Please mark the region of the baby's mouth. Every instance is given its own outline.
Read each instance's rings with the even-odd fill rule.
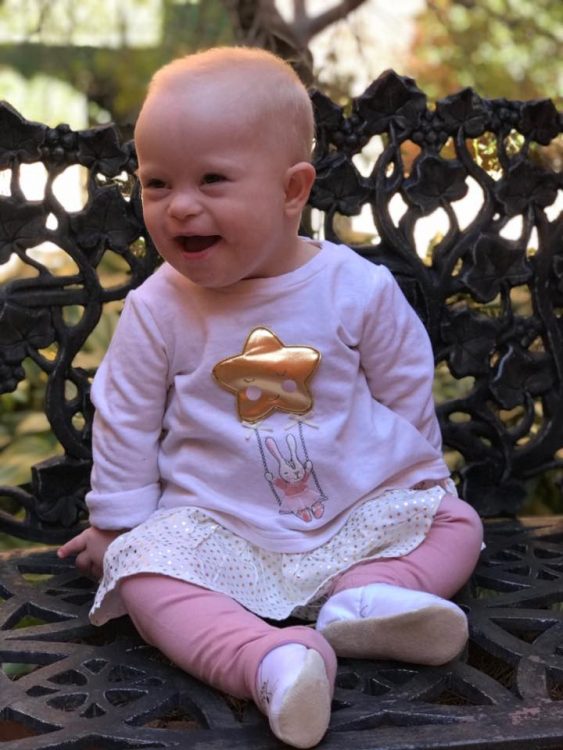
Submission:
[[[190,236],[179,236],[177,239],[181,246],[183,251],[187,253],[197,253],[202,252],[216,243],[221,238],[217,235],[202,236],[200,235],[192,235]]]

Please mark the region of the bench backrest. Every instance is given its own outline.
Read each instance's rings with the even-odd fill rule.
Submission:
[[[429,331],[436,358],[436,396],[447,456],[464,497],[484,515],[516,514],[537,477],[563,474],[563,306],[562,117],[550,100],[524,102],[482,99],[470,88],[431,105],[412,79],[387,71],[344,109],[319,92],[312,93],[318,127],[314,158],[318,174],[304,223],[328,239],[346,242],[374,262],[390,267]],[[158,259],[143,225],[133,143],[122,143],[114,126],[75,131],[64,125],[53,128],[26,120],[5,103],[0,106],[0,272],[15,263],[17,274],[0,285],[0,392],[11,393],[26,376],[23,364],[31,365],[45,382],[45,412],[62,454],[33,466],[27,486],[0,486],[0,530],[29,539],[55,543],[72,535],[85,519],[84,495],[88,487],[92,409],[88,394],[96,363],[84,355],[107,310],[153,272]],[[42,188],[25,186],[31,164],[45,166]],[[67,178],[71,186],[66,198],[61,198]],[[108,274],[113,262],[120,274]],[[75,171],[85,180],[82,191]]]

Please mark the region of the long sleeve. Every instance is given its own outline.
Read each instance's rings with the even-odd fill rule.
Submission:
[[[383,267],[378,267],[374,292],[366,311],[363,335],[359,346],[361,361],[373,397],[378,401],[413,424],[436,450],[441,451],[441,435],[435,409],[432,390],[434,371],[433,353],[426,330],[389,271]]]
[[[91,523],[102,529],[132,528],[142,522],[156,509],[161,494],[158,465],[158,448],[167,393],[168,365],[163,339],[149,311],[132,293],[128,298],[111,344],[95,378],[92,390],[92,399],[96,409],[94,420],[92,490],[87,497]]]

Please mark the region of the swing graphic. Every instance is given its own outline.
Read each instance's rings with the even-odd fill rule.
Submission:
[[[302,424],[299,422],[299,432],[303,461],[299,456],[297,441],[294,434],[287,434],[285,441],[287,446],[282,449],[274,437],[268,436],[262,441],[259,428],[255,431],[264,467],[264,475],[276,499],[280,513],[287,514],[293,514],[307,523],[324,515],[324,503],[328,500],[320,487],[312,462],[309,458],[303,434]],[[266,451],[274,458],[275,462],[274,472],[269,468]]]

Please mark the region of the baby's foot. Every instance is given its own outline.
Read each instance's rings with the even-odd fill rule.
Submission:
[[[276,648],[269,652],[260,663],[257,675],[257,705],[268,717],[272,731],[281,741],[298,748],[310,748],[319,743],[326,731],[330,717],[332,691],[322,657],[318,652],[300,644],[291,643]]]
[[[316,627],[330,643],[338,656],[361,658],[388,659],[431,665],[443,664],[457,656],[463,648],[468,638],[467,618],[462,610],[452,602],[431,594],[382,583],[376,583],[365,586],[341,591],[330,598],[321,608]]]

